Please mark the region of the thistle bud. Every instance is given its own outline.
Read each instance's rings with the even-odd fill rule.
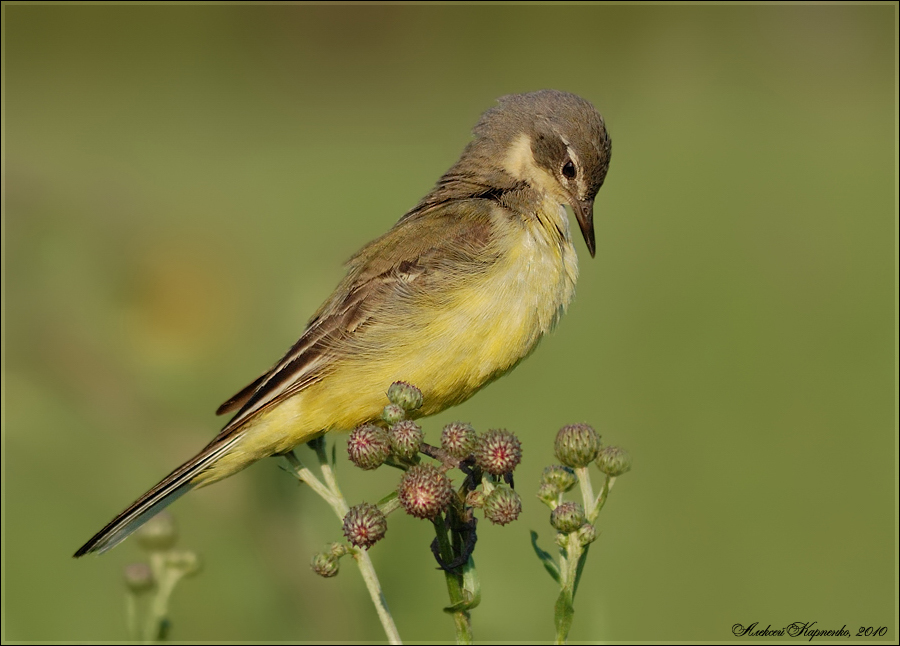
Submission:
[[[325,578],[330,578],[336,576],[339,571],[339,559],[329,553],[323,552],[315,555],[311,562],[311,567],[316,574]]]
[[[559,492],[555,486],[546,483],[540,485],[537,497],[544,503],[553,509],[557,506],[559,496]]]
[[[501,486],[494,489],[487,497],[484,502],[483,510],[486,518],[495,524],[501,525],[505,525],[517,519],[521,511],[522,507],[521,498],[515,491],[508,487]]]
[[[400,457],[407,460],[411,460],[416,457],[424,437],[421,427],[411,420],[403,420],[392,426],[389,433],[391,446],[394,453]]]
[[[333,556],[339,558],[349,553],[349,551],[346,545],[342,543],[336,542],[332,542],[328,547],[329,553]]]
[[[622,448],[611,446],[607,446],[602,449],[597,458],[597,464],[600,470],[611,477],[617,477],[631,470],[632,462],[631,458],[628,452]]]
[[[571,468],[560,465],[552,465],[544,468],[541,478],[541,485],[547,485],[553,490],[558,493],[563,493],[572,489],[577,482],[577,478],[574,472]]]
[[[441,439],[441,447],[456,459],[464,459],[476,449],[477,443],[477,437],[474,429],[470,424],[459,422],[453,422],[445,426],[442,432]]]
[[[410,384],[400,381],[392,383],[387,392],[387,395],[391,403],[399,406],[406,411],[414,411],[421,407],[423,400],[423,394],[418,388]]]
[[[469,492],[466,497],[466,505],[470,507],[479,508],[483,508],[486,498],[483,492],[479,489],[476,489]]]
[[[581,504],[570,502],[564,502],[555,508],[551,513],[551,523],[560,533],[567,534],[577,531],[586,521],[584,510]]]
[[[169,550],[175,545],[178,536],[173,517],[168,511],[163,511],[150,519],[135,533],[139,544],[143,549],[153,552],[160,552]]]
[[[391,453],[390,439],[386,430],[380,427],[370,424],[358,427],[351,432],[348,442],[348,454],[351,461],[357,466],[365,470],[372,470],[382,465]]]
[[[493,475],[501,475],[512,472],[521,460],[521,443],[514,434],[504,429],[492,429],[479,438],[475,454],[476,462],[481,469]]]
[[[398,490],[400,503],[409,514],[418,518],[434,518],[449,504],[452,494],[452,488],[449,479],[431,464],[420,464],[409,469],[402,478]]]
[[[406,415],[406,411],[398,405],[394,404],[390,404],[385,406],[382,412],[381,418],[390,425],[393,425],[405,419]]]
[[[595,526],[585,522],[577,531],[576,536],[581,546],[585,546],[596,540],[597,536],[597,532]]]
[[[559,430],[555,443],[556,456],[564,465],[574,468],[580,468],[585,467],[596,458],[601,446],[599,434],[590,426],[586,424],[567,425]]]
[[[191,551],[179,551],[166,554],[166,565],[170,568],[180,571],[183,576],[190,576],[198,573],[201,568],[200,560],[197,554]]]
[[[343,534],[352,545],[367,549],[383,538],[387,529],[387,522],[383,513],[376,505],[369,503],[362,503],[351,508],[345,516],[343,522]]]
[[[131,592],[138,594],[152,589],[155,583],[151,568],[145,563],[134,563],[126,566],[124,570],[124,576],[126,585]]]

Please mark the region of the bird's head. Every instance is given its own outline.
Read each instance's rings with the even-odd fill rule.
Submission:
[[[498,105],[484,113],[474,131],[477,138],[502,148],[494,154],[499,154],[504,172],[518,180],[527,182],[534,189],[570,206],[573,210],[591,256],[595,255],[595,237],[593,223],[593,206],[595,197],[606,176],[610,161],[611,143],[603,119],[591,103],[573,94],[552,90],[501,97]]]

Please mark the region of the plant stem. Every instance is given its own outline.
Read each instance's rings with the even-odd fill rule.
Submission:
[[[616,480],[616,477],[606,476],[603,487],[598,495],[595,506],[594,519],[589,519],[592,523],[605,504],[609,493],[611,490]]]
[[[565,644],[574,618],[574,598],[586,560],[589,545],[583,547],[576,533],[571,533],[566,538],[566,543],[560,549],[560,561],[559,565],[561,589],[555,608],[556,633],[556,644]],[[582,495],[585,514],[588,522],[593,524],[604,504],[614,478],[607,477],[599,494],[595,499],[592,485],[587,467],[575,468]]]
[[[584,550],[575,534],[568,534],[568,540],[564,550],[565,556],[562,555],[563,550],[561,550],[560,566],[562,582],[561,591],[556,604],[555,613],[555,620],[557,631],[555,644],[565,644],[574,616],[574,599],[576,586],[579,578],[579,571],[583,565],[582,560]]]
[[[391,615],[368,551],[363,549],[359,549],[352,555],[359,567],[362,576],[369,591],[370,595],[390,644],[402,644],[401,638]]]
[[[336,480],[334,473],[326,452],[324,439],[320,439],[313,443],[313,447],[316,452],[323,478],[328,488],[335,498],[337,504],[333,507],[338,514],[342,521],[349,509]]]
[[[332,508],[342,521],[346,511],[341,514],[339,510],[341,502],[299,459],[294,452],[285,454],[285,458],[290,462],[292,469],[292,473],[300,480],[305,483],[313,489],[315,493],[325,500]]]
[[[293,474],[300,480],[308,485],[329,504],[342,523],[350,508],[341,492],[329,461],[323,440],[318,440],[311,443],[317,455],[324,484],[306,467],[293,451],[284,455],[291,465]],[[386,635],[390,644],[403,644],[389,609],[368,551],[361,549],[354,549],[352,553],[358,566]]]
[[[470,644],[474,643],[471,625],[471,619],[468,607],[472,600],[467,598],[463,576],[457,569],[453,571],[444,570],[451,605],[444,610],[453,615],[455,625],[458,644]],[[441,559],[446,563],[451,563],[455,558],[454,550],[449,535],[449,531],[443,516],[439,514],[433,521]]]
[[[138,624],[137,609],[137,602],[138,604],[137,594],[129,590],[126,594],[126,619],[127,627],[130,638],[134,641],[139,641],[141,637],[140,629]]]
[[[151,643],[165,640],[168,632],[168,607],[170,597],[182,574],[166,566],[166,554],[157,552],[150,555],[150,563],[156,582],[156,590],[150,602],[148,614],[143,636],[146,643]]]
[[[575,471],[582,494],[584,510],[589,522],[593,522],[592,517],[595,519],[594,513],[596,505],[589,473],[587,467],[575,468]]]

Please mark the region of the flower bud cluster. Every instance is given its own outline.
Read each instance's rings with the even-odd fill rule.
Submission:
[[[582,504],[563,501],[563,494],[573,489],[581,477],[587,479],[587,483],[582,483],[589,492],[591,488],[587,468],[592,461],[610,479],[630,471],[631,459],[626,451],[618,447],[602,446],[600,436],[590,425],[584,424],[566,425],[559,430],[554,446],[556,456],[563,465],[550,465],[543,470],[537,497],[551,508],[551,523],[558,532],[557,540],[562,546],[570,540],[577,540],[583,547],[596,540],[597,532],[595,526],[590,523]],[[595,517],[598,509],[591,512]]]
[[[555,507],[551,513],[551,523],[558,532],[557,541],[563,547],[571,540],[576,540],[583,547],[596,540],[597,533],[594,525],[588,522],[582,505],[574,502],[563,502]]]
[[[163,510],[145,523],[135,534],[137,544],[144,550],[152,555],[154,566],[140,562],[127,565],[124,569],[125,584],[131,594],[141,595],[171,580],[175,581],[198,573],[201,568],[200,560],[197,554],[191,551],[174,549],[178,539],[178,532],[173,518],[169,512]]]
[[[366,502],[350,509],[343,520],[343,533],[349,545],[344,544],[344,552],[332,549],[315,555],[312,561],[314,571],[325,578],[338,574],[340,557],[353,548],[367,549],[384,537],[387,527],[385,515],[399,506],[416,518],[434,520],[453,506],[455,522],[474,523],[473,509],[481,509],[486,519],[502,526],[516,520],[522,509],[522,499],[511,487],[513,470],[520,463],[522,454],[521,443],[513,433],[503,429],[490,430],[480,436],[470,424],[459,422],[448,423],[442,430],[440,448],[425,445],[422,428],[411,419],[424,403],[422,391],[408,383],[395,381],[386,392],[389,402],[382,411],[380,419],[360,426],[351,432],[347,447],[349,459],[358,467],[369,471],[387,463],[404,471],[394,499],[386,499],[382,508]],[[460,468],[467,478],[457,494],[446,472],[453,468]],[[433,458],[435,463],[421,462],[419,452]]]
[[[471,460],[489,478],[509,476],[521,460],[521,443],[513,433],[503,429],[490,430],[480,437],[471,425],[459,421],[445,425],[441,435],[441,447],[451,459],[460,461]],[[409,514],[419,518],[432,519],[444,511],[454,498],[453,487],[445,473],[449,465],[439,468],[432,465],[420,464],[410,468],[403,477],[398,490],[400,503]],[[484,510],[485,518],[496,524],[504,525],[516,519],[521,511],[521,497],[510,487],[488,485],[487,491],[476,488],[461,492],[458,499],[463,508]]]
[[[404,382],[395,382],[388,390],[387,394],[391,403],[384,407],[381,417],[382,421],[389,425],[388,429],[371,423],[363,424],[351,432],[348,442],[348,456],[355,465],[365,470],[375,469],[385,463],[392,454],[407,462],[415,462],[424,437],[420,426],[407,418],[407,414],[421,407],[423,400],[422,392],[416,387]]]

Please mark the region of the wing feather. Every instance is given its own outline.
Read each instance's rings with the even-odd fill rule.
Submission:
[[[401,220],[391,231],[370,243],[348,261],[348,274],[329,298],[311,319],[304,334],[275,366],[221,406],[219,412],[240,409],[210,444],[216,443],[233,434],[255,415],[277,404],[327,375],[334,359],[354,346],[352,341],[357,332],[391,305],[397,295],[409,291],[409,286],[427,280],[437,280],[451,272],[457,272],[466,264],[489,265],[495,256],[484,249],[491,244],[491,214],[497,203],[482,198],[452,202]]]

